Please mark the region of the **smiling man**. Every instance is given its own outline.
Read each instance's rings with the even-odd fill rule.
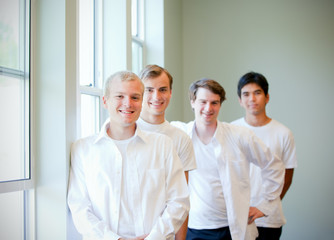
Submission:
[[[254,240],[257,235],[257,230],[253,220],[270,214],[272,205],[278,199],[282,189],[283,175],[282,163],[277,159],[254,133],[246,128],[239,127],[218,121],[218,117],[222,102],[225,100],[225,90],[219,83],[211,79],[202,79],[192,83],[189,89],[190,103],[195,115],[195,120],[188,123],[172,122],[175,126],[180,127],[191,137],[195,151],[197,168],[189,173],[190,208],[187,240],[209,239],[216,240]],[[260,167],[263,180],[263,190],[261,194],[261,201],[256,205],[250,206],[250,192],[249,169],[251,162]]]
[[[285,126],[279,122],[269,117],[266,113],[266,107],[269,101],[269,85],[266,79],[262,74],[254,72],[249,72],[242,76],[239,81],[237,90],[240,104],[245,110],[245,116],[231,123],[233,124],[246,127],[252,130],[279,158],[284,163],[285,179],[283,189],[280,198],[282,200],[291,185],[293,177],[294,169],[297,165],[296,152],[294,138],[292,132]],[[259,234],[258,240],[279,240],[282,232],[282,227],[286,222],[282,208],[281,201],[278,201],[272,214],[265,218],[256,219],[256,224],[258,228]],[[261,172],[259,168],[251,164],[250,174],[251,172],[251,186],[252,184],[251,198],[252,204],[257,204],[262,185]]]
[[[144,84],[145,90],[143,100],[143,108],[139,119],[137,123],[139,127],[144,130],[163,134],[169,137],[173,140],[174,146],[183,165],[183,170],[184,170],[186,179],[188,180],[188,172],[196,168],[196,164],[192,142],[188,135],[178,128],[171,125],[165,118],[165,112],[172,96],[172,89],[173,79],[170,73],[165,69],[157,65],[147,65],[141,72],[139,76]],[[185,240],[187,229],[187,219],[176,235],[176,240]]]
[[[189,207],[188,190],[181,162],[173,146],[173,142],[164,135],[142,131],[135,125],[140,114],[142,106],[144,86],[138,76],[128,71],[114,73],[106,82],[105,86],[103,100],[104,107],[108,110],[110,117],[102,127],[100,133],[78,140],[73,144],[71,152],[71,168],[68,195],[68,204],[72,214],[73,220],[78,232],[82,234],[84,240],[97,239],[113,240],[124,239],[134,239],[138,240],[145,239],[173,239],[188,215]]]

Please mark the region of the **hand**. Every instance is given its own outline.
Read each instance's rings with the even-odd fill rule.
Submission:
[[[248,224],[249,224],[253,223],[255,219],[265,216],[263,212],[262,212],[258,209],[255,207],[250,207],[249,212],[248,220]]]

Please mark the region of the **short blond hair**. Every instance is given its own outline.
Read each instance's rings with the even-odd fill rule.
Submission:
[[[142,86],[142,94],[144,91],[144,86],[139,77],[134,73],[130,71],[118,71],[111,75],[106,81],[104,85],[104,95],[107,99],[108,98],[110,93],[112,82],[116,80],[125,81],[136,81],[136,80],[140,82]]]

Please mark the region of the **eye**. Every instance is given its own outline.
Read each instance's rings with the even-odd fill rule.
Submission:
[[[167,92],[167,88],[162,88],[161,87],[160,92]]]
[[[118,99],[122,99],[123,97],[123,95],[116,95],[115,98]]]
[[[153,89],[151,88],[146,88],[146,92],[152,93],[153,91]]]
[[[130,97],[135,101],[140,101],[141,100],[141,96],[138,95],[137,97],[137,95],[135,96]]]

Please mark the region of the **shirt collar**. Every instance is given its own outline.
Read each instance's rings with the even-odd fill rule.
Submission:
[[[219,137],[220,136],[220,132],[217,130],[219,130],[221,126],[221,121],[220,123],[217,119],[217,126],[214,134],[212,138],[212,141],[216,140],[218,136]],[[194,120],[192,123],[192,129],[190,133],[190,134],[191,139],[196,130],[195,129],[196,123]]]
[[[101,140],[103,139],[112,140],[107,133],[107,131],[110,127],[110,123],[109,119],[107,119],[102,126],[100,132],[97,137],[93,144],[95,144]],[[143,141],[146,142],[148,141],[148,136],[143,133],[142,130],[139,129],[137,123],[136,126],[136,130],[134,135],[136,136],[133,138],[137,138],[137,137]]]

